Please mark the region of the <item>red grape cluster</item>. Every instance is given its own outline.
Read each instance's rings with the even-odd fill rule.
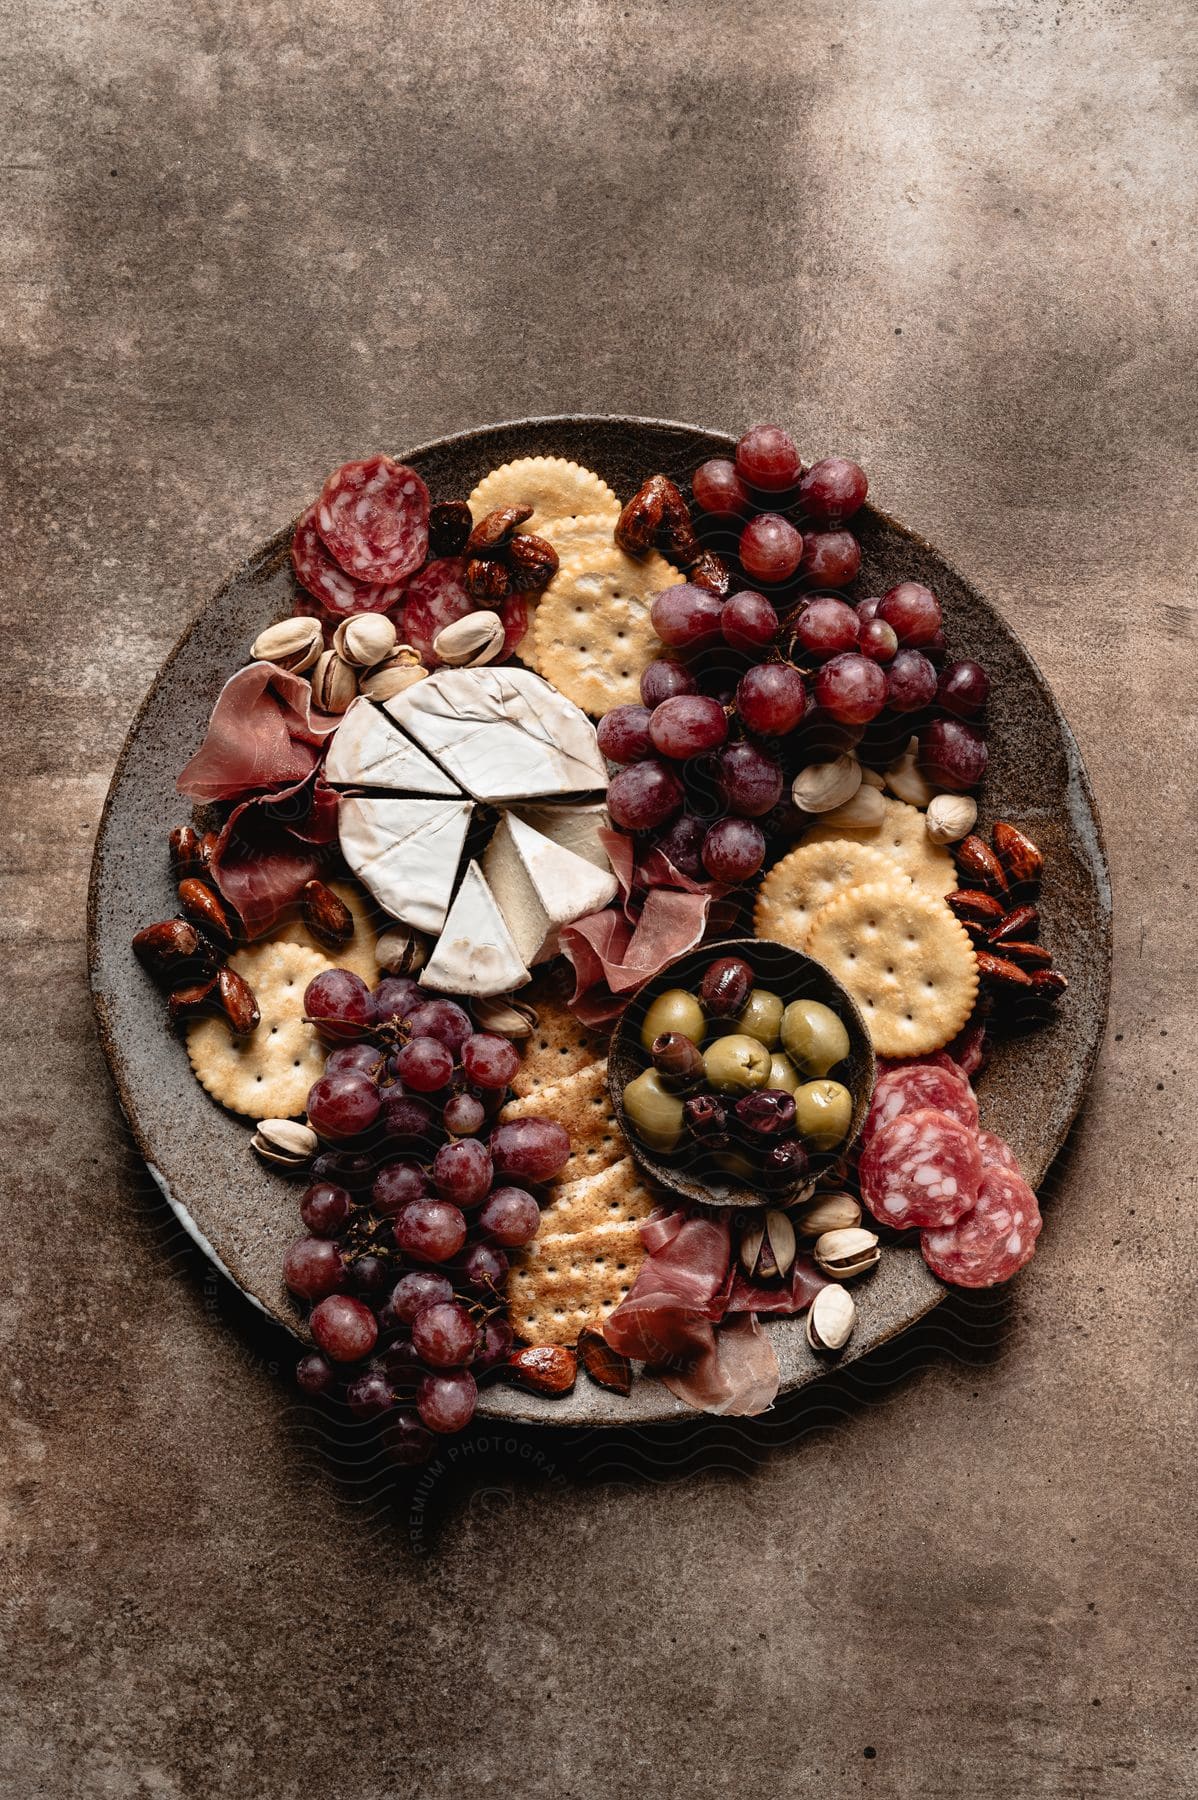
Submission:
[[[333,968],[315,977],[305,992],[305,1011],[332,1046],[308,1098],[308,1122],[328,1147],[315,1159],[300,1210],[306,1232],[286,1252],[282,1273],[290,1292],[311,1307],[308,1322],[316,1347],[298,1363],[297,1382],[308,1394],[329,1394],[341,1384],[352,1415],[380,1423],[387,1452],[402,1465],[426,1460],[437,1433],[459,1432],[474,1414],[479,1379],[502,1368],[513,1344],[501,1300],[510,1251],[532,1241],[541,1220],[535,1189],[557,1175],[570,1153],[568,1132],[556,1121],[531,1117],[492,1126],[519,1066],[519,1052],[507,1038],[476,1029],[466,1009],[452,1000],[429,998],[410,977],[385,977],[373,991],[355,973]]]

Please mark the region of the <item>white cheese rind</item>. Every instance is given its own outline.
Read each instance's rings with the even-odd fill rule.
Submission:
[[[602,870],[539,832],[512,812],[502,818],[485,855],[484,870],[525,962],[537,962],[554,953],[560,927],[607,905],[615,896],[619,886],[610,868]]]
[[[339,846],[348,865],[389,915],[417,929],[434,934],[444,925],[472,812],[469,800],[398,799],[342,796],[339,806]]]
[[[509,992],[525,984],[530,976],[503,916],[477,862],[471,861],[444,923],[435,950],[419,978],[421,984],[441,992],[483,997]]]
[[[606,764],[598,749],[595,728],[580,709],[531,670],[508,668],[441,669],[386,702],[387,713],[476,799],[494,804],[606,789]]]
[[[359,696],[349,708],[332,738],[325,763],[325,777],[333,786],[378,787],[418,794],[456,796],[462,791],[438,765],[365,696]]]
[[[595,867],[605,871],[610,868],[609,857],[599,837],[599,831],[610,828],[610,818],[606,805],[602,802],[581,804],[564,803],[517,806],[513,809],[519,818],[564,848],[592,863]]]

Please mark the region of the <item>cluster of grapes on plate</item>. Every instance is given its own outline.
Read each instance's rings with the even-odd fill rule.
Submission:
[[[747,585],[724,598],[686,582],[656,595],[651,620],[665,652],[641,677],[641,704],[615,707],[598,726],[600,747],[617,768],[607,797],[613,821],[629,832],[647,835],[687,877],[736,884],[751,879],[765,863],[768,837],[793,834],[806,822],[785,793],[787,780],[804,767],[851,750],[864,765],[880,770],[899,760],[915,735],[921,772],[937,790],[965,791],[978,785],[986,765],[986,743],[978,722],[989,692],[989,678],[975,661],[947,662],[940,605],[930,588],[913,580],[853,602],[844,596],[861,571],[861,546],[847,524],[866,500],[867,478],[856,462],[833,456],[804,469],[792,438],[778,426],[761,424],[741,437],[734,459],[712,459],[695,470],[692,487],[699,536],[742,572]]]
[[[332,969],[315,976],[305,992],[305,1011],[330,1045],[324,1072],[308,1092],[307,1119],[326,1147],[315,1159],[299,1211],[307,1232],[287,1250],[282,1273],[291,1294],[311,1307],[307,1322],[316,1347],[298,1362],[297,1382],[311,1396],[341,1393],[355,1418],[378,1421],[387,1453],[401,1465],[426,1460],[437,1435],[461,1431],[474,1415],[479,1379],[500,1372],[512,1350],[512,1333],[502,1307],[509,1252],[533,1240],[541,1217],[535,1189],[557,1175],[569,1155],[569,1135],[559,1123],[535,1117],[494,1124],[519,1065],[519,1052],[508,1038],[476,1029],[466,1008],[451,1000],[429,997],[410,977],[385,976],[373,990],[350,970]]]

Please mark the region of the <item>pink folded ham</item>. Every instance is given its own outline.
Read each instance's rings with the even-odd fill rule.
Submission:
[[[337,795],[315,771],[294,786],[272,794],[255,796],[236,806],[222,830],[209,868],[214,883],[242,920],[247,937],[254,939],[270,931],[287,907],[296,902],[305,884],[319,875],[327,859],[324,851],[337,839]]]
[[[773,1344],[752,1313],[745,1313],[725,1322],[713,1335],[712,1345],[697,1356],[684,1371],[662,1371],[661,1380],[672,1393],[693,1407],[722,1416],[753,1416],[768,1410],[776,1398],[780,1382],[780,1370]]]
[[[804,1312],[819,1291],[828,1284],[827,1278],[821,1274],[812,1258],[799,1254],[792,1265],[789,1280],[779,1285],[753,1281],[737,1271],[734,1276],[726,1312],[727,1316],[749,1312],[779,1316],[793,1316]]]
[[[228,679],[214,706],[205,740],[178,777],[177,790],[197,801],[214,802],[237,799],[254,791],[291,789],[311,775],[318,763],[324,742],[342,721],[313,707],[309,682],[268,663],[253,663]]]
[[[607,1343],[620,1353],[654,1366],[693,1357],[711,1348],[714,1324],[723,1316],[727,1300],[730,1254],[730,1235],[727,1220],[722,1216],[683,1218],[667,1240],[665,1221],[650,1221],[645,1228],[648,1254],[630,1293],[611,1314],[603,1327]]]

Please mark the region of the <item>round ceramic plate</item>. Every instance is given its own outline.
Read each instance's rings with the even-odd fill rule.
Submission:
[[[252,1156],[246,1123],[215,1105],[193,1079],[182,1043],[169,1031],[161,998],[129,948],[135,930],[176,910],[164,838],[189,812],[175,790],[176,775],[202,739],[213,701],[261,628],[292,610],[288,526],[250,557],[200,614],[161,669],[121,752],[98,832],[89,902],[89,965],[100,1034],[127,1119],[151,1172],[184,1226],[238,1286],[268,1314],[293,1331],[300,1321],[280,1278],[282,1254],[297,1232],[297,1187]],[[1000,1043],[978,1089],[984,1122],[1010,1140],[1032,1185],[1039,1187],[1076,1114],[1100,1044],[1106,1015],[1110,956],[1110,885],[1093,798],[1074,738],[1033,658],[994,610],[928,543],[868,505],[853,522],[864,553],[856,594],[878,593],[906,577],[930,584],[943,603],[950,649],[983,661],[993,682],[988,731],[990,762],[982,796],[981,829],[1003,816],[1024,827],[1046,853],[1042,931],[1070,985],[1055,1021],[1032,1035]],[[624,418],[564,417],[513,422],[440,439],[403,456],[422,474],[435,501],[464,497],[487,471],[517,456],[543,454],[569,457],[597,471],[624,498],[652,473],[665,472],[684,484],[700,460],[732,452],[731,438],[674,423]],[[551,1402],[502,1385],[484,1389],[479,1413],[492,1418],[580,1425],[650,1423],[677,1417],[686,1410],[655,1380],[638,1378],[628,1399],[613,1396],[580,1377],[573,1394]],[[855,1285],[859,1324],[841,1362],[863,1355],[927,1313],[944,1294],[915,1247],[889,1248],[874,1274]],[[801,1319],[768,1323],[778,1351],[784,1393],[817,1378],[828,1367],[808,1350]],[[1048,1230],[1068,1231],[1069,1218],[1050,1214]]]

